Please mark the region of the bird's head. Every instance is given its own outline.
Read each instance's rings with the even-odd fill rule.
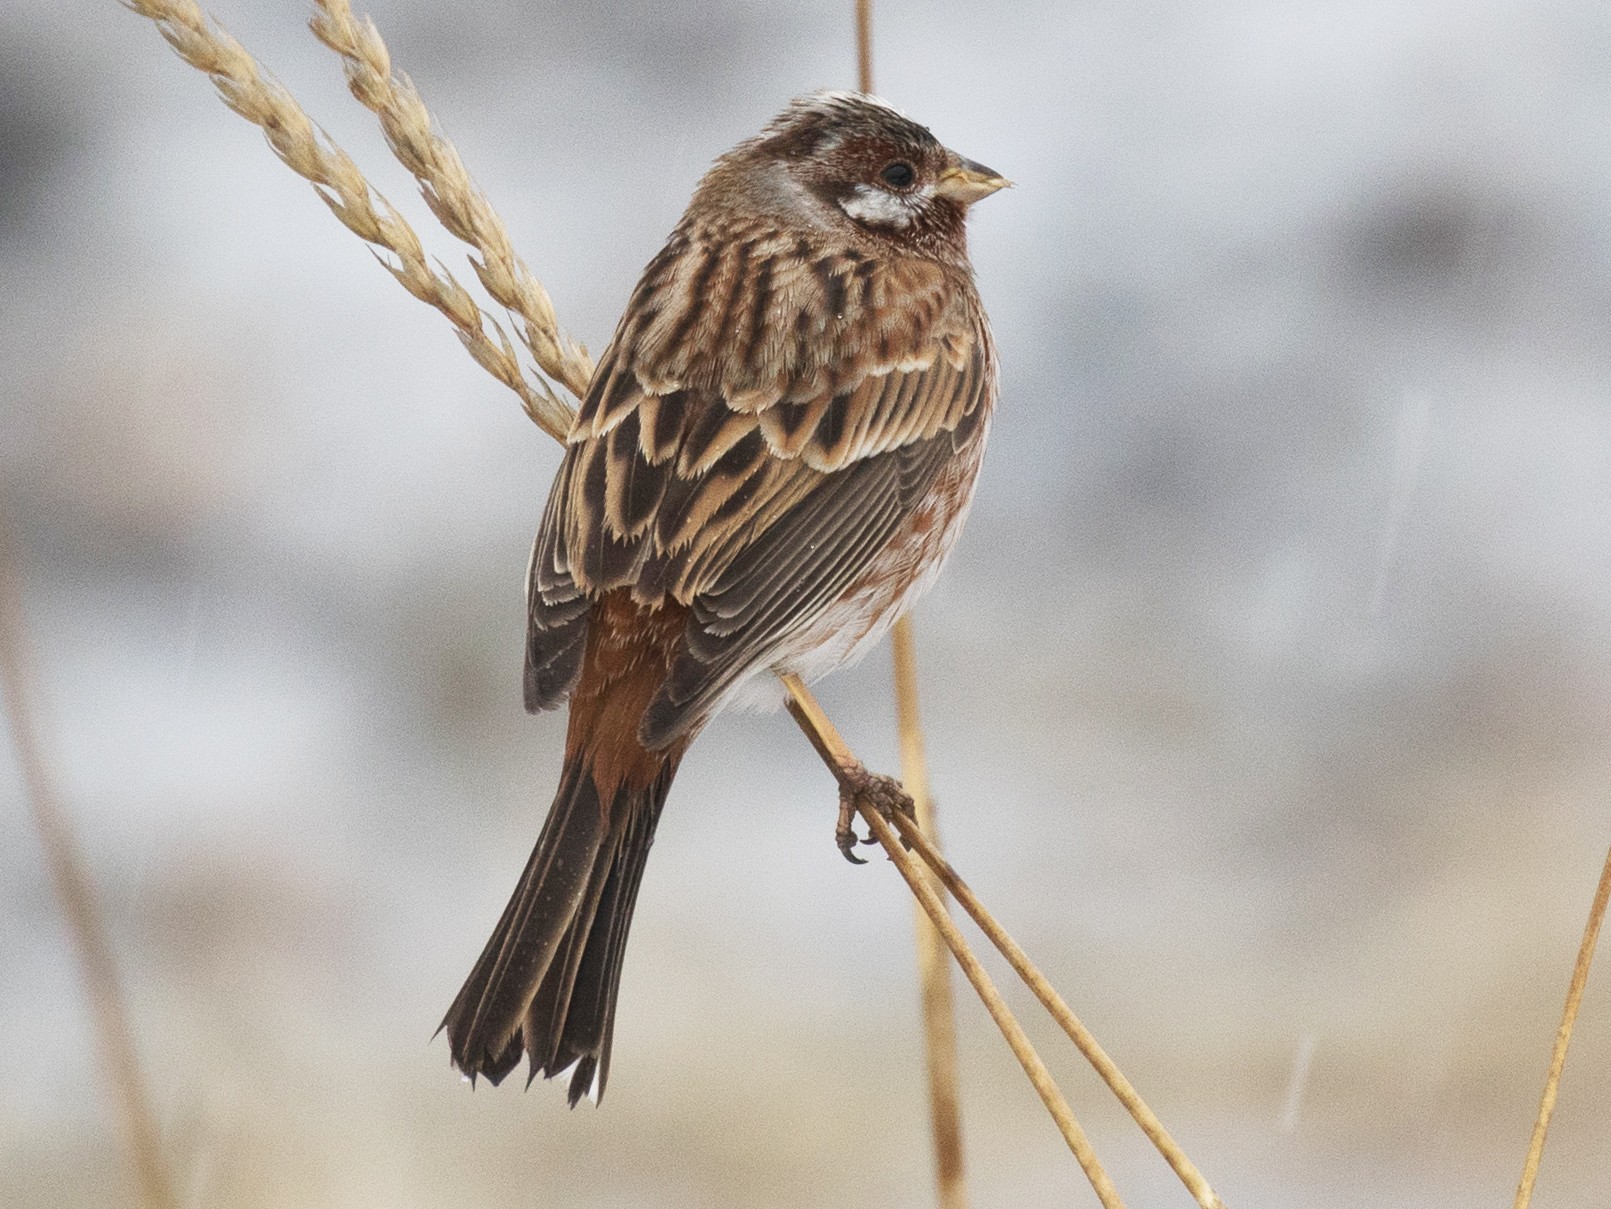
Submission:
[[[943,146],[932,133],[875,96],[848,92],[821,92],[795,100],[757,135],[721,158],[699,191],[713,203],[725,202],[809,229],[834,231],[920,253],[964,252],[964,221],[969,205],[1010,184],[1003,176]]]

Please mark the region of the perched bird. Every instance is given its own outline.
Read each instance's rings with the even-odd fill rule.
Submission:
[[[661,252],[647,266],[591,382],[546,505],[529,567],[524,697],[533,712],[571,701],[561,783],[519,885],[443,1023],[457,1068],[497,1083],[527,1054],[532,1078],[570,1072],[569,1102],[604,1093],[625,938],[657,820],[681,757],[702,726],[750,680],[774,670],[811,678],[856,659],[933,583],[969,508],[997,390],[993,345],[967,257],[964,222],[969,205],[1009,182],[946,148],[926,129],[871,95],[827,91],[800,99],[712,166]]]

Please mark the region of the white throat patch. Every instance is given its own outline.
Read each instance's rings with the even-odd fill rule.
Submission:
[[[876,226],[902,228],[909,226],[923,199],[920,195],[898,196],[875,186],[863,183],[856,186],[850,195],[840,202],[841,207],[848,216],[857,221]]]

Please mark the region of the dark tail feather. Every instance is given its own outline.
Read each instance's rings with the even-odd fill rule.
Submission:
[[[602,808],[591,771],[578,761],[567,765],[549,816],[520,882],[473,971],[444,1019],[454,1064],[473,1079],[483,1074],[496,1085],[528,1053],[532,1078],[558,1075],[574,1066],[567,1096],[572,1107],[594,1087],[601,1099],[608,1072],[611,1038],[622,957],[642,872],[677,761],[670,758],[647,788],[618,788],[607,810]]]

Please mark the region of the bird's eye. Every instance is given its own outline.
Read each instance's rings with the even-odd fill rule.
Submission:
[[[916,174],[914,168],[909,164],[903,161],[895,161],[884,167],[880,175],[884,182],[894,188],[901,189],[910,186],[915,179]]]

